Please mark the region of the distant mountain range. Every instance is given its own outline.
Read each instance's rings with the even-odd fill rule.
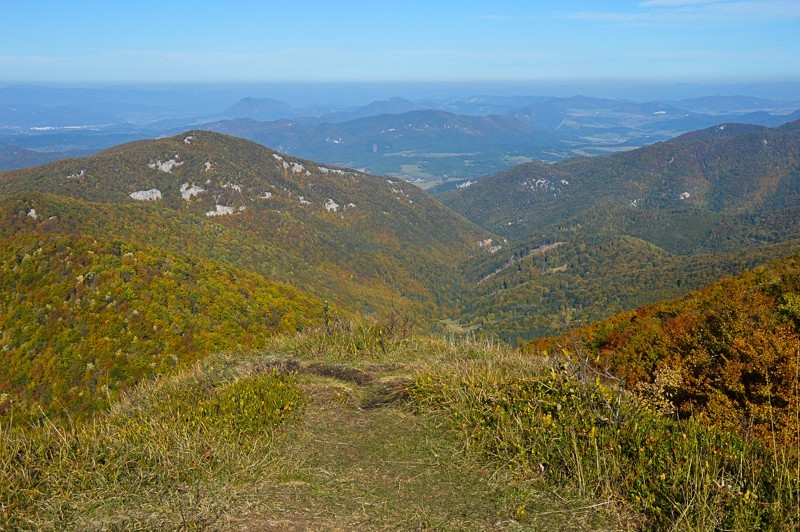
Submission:
[[[355,168],[408,180],[438,192],[530,160],[554,162],[577,155],[600,155],[629,150],[722,122],[742,122],[771,127],[799,118],[800,101],[771,100],[746,96],[726,96],[644,102],[580,96],[565,97],[484,95],[413,100],[395,97],[361,105],[321,104],[294,106],[275,98],[243,97],[220,112],[216,106],[227,91],[157,90],[135,92],[125,89],[62,90],[35,88],[0,88],[0,150],[4,150],[0,170],[30,166],[37,158],[19,149],[49,154],[41,160],[80,156],[135,139],[169,136],[191,128],[213,130],[242,136],[299,157]],[[443,121],[450,122],[451,131],[443,131]]]
[[[444,204],[402,180],[294,157],[243,139],[195,129],[171,137],[123,144],[88,157],[0,173],[0,238],[6,251],[0,264],[4,311],[0,329],[9,369],[0,375],[0,392],[16,394],[35,404],[62,400],[84,406],[80,390],[94,390],[103,383],[116,390],[139,377],[191,359],[203,351],[257,344],[275,332],[352,313],[410,317],[416,325],[430,329],[477,330],[519,343],[703,287],[710,282],[800,250],[800,122],[773,128],[728,123],[615,155],[522,164],[439,196]],[[438,111],[417,111],[337,124],[353,138],[372,135],[402,144],[405,131],[434,143],[455,138],[480,146],[515,126],[520,136],[531,129],[509,116],[469,117]],[[239,324],[224,336],[203,336],[191,323],[193,314],[216,316],[215,299],[225,307],[209,328]],[[65,387],[54,389],[42,384],[55,371],[70,372]],[[141,353],[161,353],[165,347],[182,354],[175,360],[141,358]],[[68,348],[72,354],[62,364],[56,355]],[[91,361],[81,352],[101,353]],[[90,343],[77,342],[76,330]],[[287,130],[300,127],[286,120]]]
[[[29,167],[69,158],[89,155],[93,152],[89,150],[56,151],[54,152],[32,150],[34,149],[23,148],[13,145],[8,145],[0,149],[0,169],[4,169],[16,167]]]
[[[576,155],[596,155],[628,150],[672,137],[678,134],[727,121],[737,121],[772,127],[800,118],[800,110],[786,115],[774,115],[763,111],[744,114],[705,114],[680,108],[680,103],[640,103],[583,97],[506,99],[484,97],[460,101],[416,103],[400,99],[376,102],[356,111],[327,113],[318,117],[264,122],[257,101],[240,102],[241,118],[251,119],[205,123],[204,128],[239,136],[307,158],[364,169],[369,172],[396,176],[424,186],[439,185],[434,191],[440,191],[526,161],[539,160],[552,162]],[[727,98],[727,104],[737,107],[746,104],[767,104],[762,100]],[[531,102],[521,108],[509,109],[509,103]],[[281,112],[272,110],[278,104],[267,100],[273,117]],[[773,108],[784,104],[775,102]],[[456,110],[457,114],[441,108]]]
[[[441,111],[411,111],[400,114],[387,114],[356,119],[340,123],[324,123],[317,125],[304,125],[296,121],[285,120],[270,122],[238,120],[204,124],[204,128],[249,139],[265,145],[276,146],[279,150],[343,166],[359,168],[373,173],[389,175],[422,184],[438,181],[453,176],[484,175],[507,167],[515,162],[515,157],[530,158],[519,155],[534,152],[544,154],[545,150],[553,149],[557,136],[531,129],[513,118],[499,115],[481,116],[458,115]]]

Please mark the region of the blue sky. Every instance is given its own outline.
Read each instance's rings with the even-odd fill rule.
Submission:
[[[174,82],[467,81],[532,81],[731,82],[800,80],[800,0],[726,1],[691,0],[593,1],[558,2],[489,0],[321,1],[150,1],[121,2],[35,0],[4,2],[0,22],[0,83],[35,82],[62,83]]]

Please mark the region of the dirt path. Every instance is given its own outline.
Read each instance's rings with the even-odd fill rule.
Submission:
[[[276,448],[277,463],[282,464],[280,473],[258,488],[264,494],[267,510],[259,510],[228,523],[235,528],[271,530],[403,530],[604,529],[595,511],[574,510],[574,502],[568,505],[549,495],[544,497],[529,490],[524,493],[492,481],[490,472],[462,456],[455,442],[430,419],[413,414],[402,402],[383,402],[401,387],[397,375],[359,384],[321,375],[303,375],[300,381],[311,397],[301,424],[290,431]]]

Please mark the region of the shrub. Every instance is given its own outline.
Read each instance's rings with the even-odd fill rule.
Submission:
[[[48,423],[41,427],[0,426],[0,529],[40,528],[172,528],[211,525],[227,508],[236,505],[241,491],[267,473],[275,430],[302,411],[303,397],[292,376],[278,373],[263,363],[253,363],[246,357],[212,357],[176,375],[146,382],[90,422],[68,425]]]
[[[664,528],[669,527],[742,529],[791,528],[800,525],[796,511],[799,506],[796,457],[775,453],[769,447],[692,419],[685,421],[662,416],[613,383],[599,377],[587,378],[581,369],[569,363],[541,365],[530,364],[526,370],[505,370],[490,361],[458,362],[426,370],[412,385],[411,396],[419,408],[446,414],[456,432],[462,435],[465,448],[524,478],[608,501],[617,501],[643,515],[648,527]]]

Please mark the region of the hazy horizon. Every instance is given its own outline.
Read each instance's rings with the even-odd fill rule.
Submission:
[[[401,98],[414,101],[437,100],[483,96],[515,97],[523,96],[564,97],[580,96],[638,101],[664,101],[688,99],[706,96],[747,96],[776,101],[800,102],[800,80],[772,83],[724,84],[692,84],[688,83],[654,84],[616,82],[571,84],[485,81],[481,82],[462,82],[414,83],[410,82],[290,83],[285,82],[265,83],[166,83],[156,84],[110,83],[106,84],[12,83],[0,83],[0,89],[6,97],[15,92],[25,93],[25,98],[15,103],[22,103],[37,91],[68,99],[67,103],[90,102],[99,94],[111,100],[146,104],[156,100],[164,100],[171,105],[199,106],[197,112],[210,111],[205,106],[228,106],[243,98],[268,98],[283,101],[295,107],[335,105],[360,106],[374,101]]]
[[[800,0],[738,1],[662,0],[562,3],[558,7],[509,1],[405,2],[402,7],[352,0],[344,2],[254,3],[235,0],[222,4],[215,2],[167,3],[148,0],[126,5],[87,1],[78,5],[47,0],[34,3],[15,2],[5,6],[0,35],[0,84],[40,84],[69,86],[302,83],[481,84],[576,85],[661,85],[677,83],[722,84],[762,82],[800,82],[800,47],[796,46],[800,25]]]

